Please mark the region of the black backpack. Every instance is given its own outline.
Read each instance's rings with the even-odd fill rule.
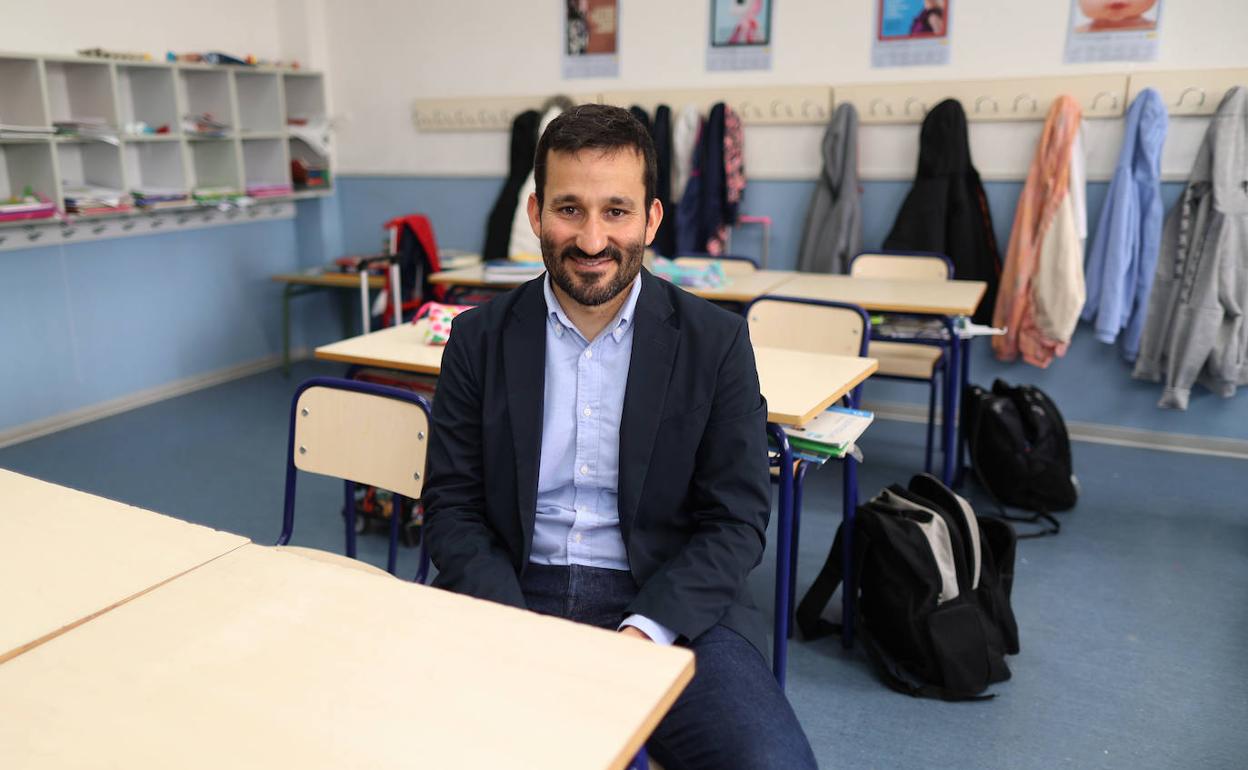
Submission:
[[[856,627],[875,669],[886,685],[904,694],[953,700],[984,699],[987,686],[1010,678],[1005,655],[1019,652],[1018,630],[1011,605],[1016,540],[1011,525],[997,518],[977,518],[969,503],[929,474],[915,475],[907,489],[895,484],[856,510],[852,556],[856,570]],[[823,569],[799,605],[796,622],[808,640],[839,632],[841,627],[820,617],[842,579],[842,523]]]
[[[964,389],[962,426],[973,469],[981,484],[999,507],[1012,506],[1035,512],[1033,517],[1019,517],[1000,512],[1003,517],[1016,521],[1047,522],[1049,528],[1033,534],[1057,534],[1061,524],[1049,512],[1072,509],[1078,498],[1077,480],[1074,475],[1069,437],[1064,419],[1052,400],[1041,389],[1028,385],[1012,386],[999,379],[994,382],[991,392],[972,384]]]

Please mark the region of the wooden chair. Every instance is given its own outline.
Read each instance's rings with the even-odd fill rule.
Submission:
[[[746,307],[746,316],[751,340],[754,345],[818,353],[860,357],[867,355],[870,327],[868,316],[861,307],[850,304],[763,294]],[[777,600],[776,616],[787,609],[787,627],[791,634],[796,596],[796,570],[804,477],[810,465],[798,460],[793,470],[793,489],[790,564],[778,564],[777,582],[784,587],[784,601]],[[844,564],[851,564],[852,531],[857,499],[856,461],[848,452],[842,459],[844,466],[843,482]],[[853,637],[853,606],[852,571],[847,567],[843,603],[843,645],[851,646]],[[860,386],[845,397],[846,405],[852,408],[859,404]]]
[[[952,325],[947,318],[941,317],[947,339],[896,341],[873,337],[867,354],[879,362],[879,368],[874,376],[887,379],[926,382],[930,385],[925,449],[924,470],[931,473],[937,389],[942,378],[948,383],[947,363],[950,357],[948,347],[956,341]],[[926,252],[878,252],[858,254],[850,262],[850,275],[857,278],[872,278],[936,282],[950,280],[953,276],[953,265],[945,255]],[[944,415],[945,420],[951,419],[951,415]],[[944,451],[952,451],[946,445]]]
[[[344,479],[346,549],[348,557],[355,558],[355,515],[354,484],[363,482],[390,491],[395,495],[391,519],[388,572],[394,575],[397,559],[398,528],[403,498],[419,499],[423,485],[429,431],[430,409],[424,398],[408,390],[354,380],[320,377],[305,381],[297,389],[292,402],[282,529],[276,545],[288,546],[293,530],[298,470]],[[425,582],[430,559],[422,536],[417,582]]]

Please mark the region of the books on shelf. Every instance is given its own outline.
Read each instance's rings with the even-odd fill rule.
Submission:
[[[218,186],[214,187],[200,187],[192,191],[192,197],[198,203],[207,203],[211,204],[229,200],[237,197],[241,194],[236,188],[225,186]]]
[[[544,272],[545,268],[543,261],[517,260],[491,260],[486,262],[483,272],[483,278],[484,282],[509,283],[522,283],[539,276]]]
[[[283,182],[262,182],[247,185],[245,191],[246,195],[255,198],[263,198],[287,196],[293,194],[293,188],[291,184]]]
[[[56,213],[55,203],[27,191],[21,195],[5,199],[0,199],[0,221],[11,221],[47,218],[53,217]]]
[[[115,145],[119,144],[118,131],[103,120],[99,119],[88,118],[79,120],[54,121],[54,128],[57,136],[66,137],[73,137],[106,142]]]
[[[132,204],[131,196],[120,190],[93,186],[65,184],[63,188],[65,208],[67,212],[83,215],[119,212],[131,210]]]
[[[204,137],[224,137],[230,129],[229,124],[216,119],[209,113],[185,114],[183,120],[183,129],[189,135]]]
[[[854,452],[855,443],[875,418],[872,412],[833,406],[802,427],[785,426],[784,430],[794,451],[802,455],[804,459],[814,459],[817,463],[832,458],[839,458]]]
[[[0,123],[0,140],[44,140],[53,138],[56,132],[55,128],[48,126],[21,125]]]
[[[135,205],[147,209],[159,209],[187,205],[189,196],[186,191],[174,188],[149,187],[136,188],[131,191]]]

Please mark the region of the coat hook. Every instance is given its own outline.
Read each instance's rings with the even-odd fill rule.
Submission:
[[[1113,93],[1106,91],[1102,91],[1097,93],[1092,102],[1091,109],[1094,113],[1098,108],[1098,103],[1102,97],[1107,96],[1112,100],[1110,107],[1111,110],[1117,110],[1118,106],[1118,97]]]
[[[1203,106],[1206,100],[1206,93],[1204,89],[1194,86],[1190,86],[1183,89],[1176,103],[1177,108],[1184,106],[1184,101],[1187,95],[1194,92],[1199,94],[1199,100],[1194,106],[1199,108]]]
[[[1012,111],[1018,114],[1020,103],[1024,100],[1028,100],[1031,104],[1029,112],[1034,113],[1038,111],[1038,102],[1035,97],[1025,93],[1017,95],[1013,103]]]
[[[974,112],[977,114],[981,112],[981,105],[986,101],[991,103],[993,114],[999,113],[999,105],[995,97],[984,95],[976,99],[974,107]]]
[[[876,116],[876,104],[882,104],[884,108],[883,114],[892,117],[893,112],[889,103],[885,102],[880,97],[872,100],[869,106],[869,116]]]
[[[908,97],[904,104],[904,114],[907,116],[911,116],[910,107],[912,103],[919,105],[921,111],[920,115],[927,113],[927,105],[916,97]]]

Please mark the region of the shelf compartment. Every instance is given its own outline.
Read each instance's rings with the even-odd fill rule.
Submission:
[[[325,123],[327,112],[323,77],[318,74],[305,74],[285,73],[282,80],[283,84],[286,120],[296,119],[305,121],[309,124]]]
[[[249,73],[237,70],[234,74],[239,113],[239,132],[245,135],[251,133],[271,133],[283,130],[285,123],[283,108],[281,82],[279,76],[274,73]]]
[[[259,190],[258,195],[290,194],[293,190],[291,183],[286,143],[280,139],[244,139],[242,143],[244,177],[245,187],[249,193]]]
[[[58,143],[57,150],[61,179],[66,186],[91,186],[122,190],[126,187],[122,168],[121,149],[111,144],[99,142]]]
[[[120,109],[121,107],[121,128],[128,138],[139,140],[149,137],[159,137],[175,135],[181,131],[173,73],[172,69],[147,66],[127,66],[119,65],[117,69]],[[141,121],[154,129],[164,125],[169,126],[170,134],[129,134],[126,127]]]
[[[169,142],[145,142],[125,145],[123,151],[126,177],[130,192],[153,191],[168,191],[184,195],[189,193],[190,185],[188,181],[184,164],[181,143]]]
[[[35,143],[7,143],[0,146],[0,200],[22,195],[27,188],[42,198],[54,200],[57,194],[57,183],[53,155],[53,145],[47,141]]]
[[[228,125],[227,131],[235,129],[235,119],[232,102],[229,72],[225,70],[195,70],[179,69],[178,74],[184,97],[184,103],[187,113],[197,116],[207,114],[214,120]]]
[[[242,187],[240,178],[236,142],[230,141],[201,141],[189,143],[192,160],[193,179],[192,183],[194,191],[227,189],[233,192],[241,192]]]
[[[329,158],[301,139],[291,137],[288,144],[292,183],[296,191],[327,190],[332,186],[329,164]]]
[[[39,61],[35,59],[0,58],[0,123],[27,126],[50,126],[51,122],[46,109],[41,81]]]
[[[108,63],[52,61],[45,61],[46,78],[50,118],[53,122],[62,121],[98,121],[115,128],[118,124],[112,72]]]

